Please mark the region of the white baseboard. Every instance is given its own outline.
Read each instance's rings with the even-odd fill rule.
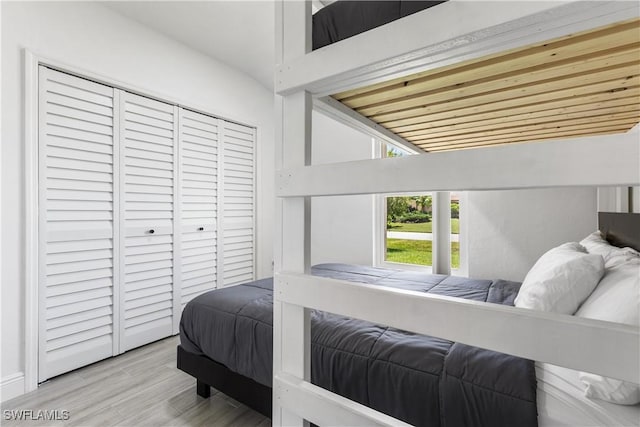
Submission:
[[[23,372],[17,372],[19,373],[12,374],[5,377],[0,380],[0,401],[3,402],[24,394],[25,390],[25,381]]]

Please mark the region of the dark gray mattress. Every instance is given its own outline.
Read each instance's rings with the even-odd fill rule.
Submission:
[[[442,3],[447,0],[434,1],[416,0],[339,0],[323,8],[313,15],[312,25],[312,48],[316,49],[347,38],[406,16]]]
[[[531,361],[448,341],[322,312],[312,312],[312,382],[320,386],[412,424],[428,426],[537,426],[535,370]],[[203,354],[234,371],[270,387],[272,379],[272,279],[264,279],[242,285],[212,291],[195,298],[185,307],[180,324],[181,343],[185,350],[198,354]],[[456,277],[340,264],[321,264],[311,269],[314,275],[502,304],[512,305],[521,284],[499,280],[475,280]]]

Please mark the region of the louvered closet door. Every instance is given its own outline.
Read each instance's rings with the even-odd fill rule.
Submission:
[[[45,68],[40,66],[39,73],[39,322],[39,381],[111,356],[118,349],[114,337],[114,250],[117,246],[117,235],[114,229],[114,150],[114,90],[109,87]]]
[[[174,224],[174,196],[177,182],[174,164],[177,154],[174,106],[125,92],[121,92],[120,109],[121,155],[120,160],[122,205],[124,265],[121,272],[121,315],[120,350],[125,351],[173,334],[174,304],[174,274],[179,275],[173,259],[176,243],[173,236]]]
[[[223,206],[223,282],[225,286],[243,283],[254,279],[255,227],[254,222],[255,172],[255,129],[224,121],[225,125],[223,141]]]
[[[182,109],[180,113],[180,174],[181,228],[181,308],[193,298],[208,290],[216,288],[217,278],[217,217],[218,131],[219,120],[205,115]]]

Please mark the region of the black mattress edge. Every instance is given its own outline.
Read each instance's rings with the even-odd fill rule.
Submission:
[[[313,15],[312,22],[312,49],[315,50],[325,46],[367,31],[445,2],[446,0],[338,0],[323,8]]]

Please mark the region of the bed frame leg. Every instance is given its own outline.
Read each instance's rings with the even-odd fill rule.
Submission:
[[[204,398],[209,398],[211,394],[211,390],[209,385],[201,381],[202,380],[197,380],[197,395]]]

